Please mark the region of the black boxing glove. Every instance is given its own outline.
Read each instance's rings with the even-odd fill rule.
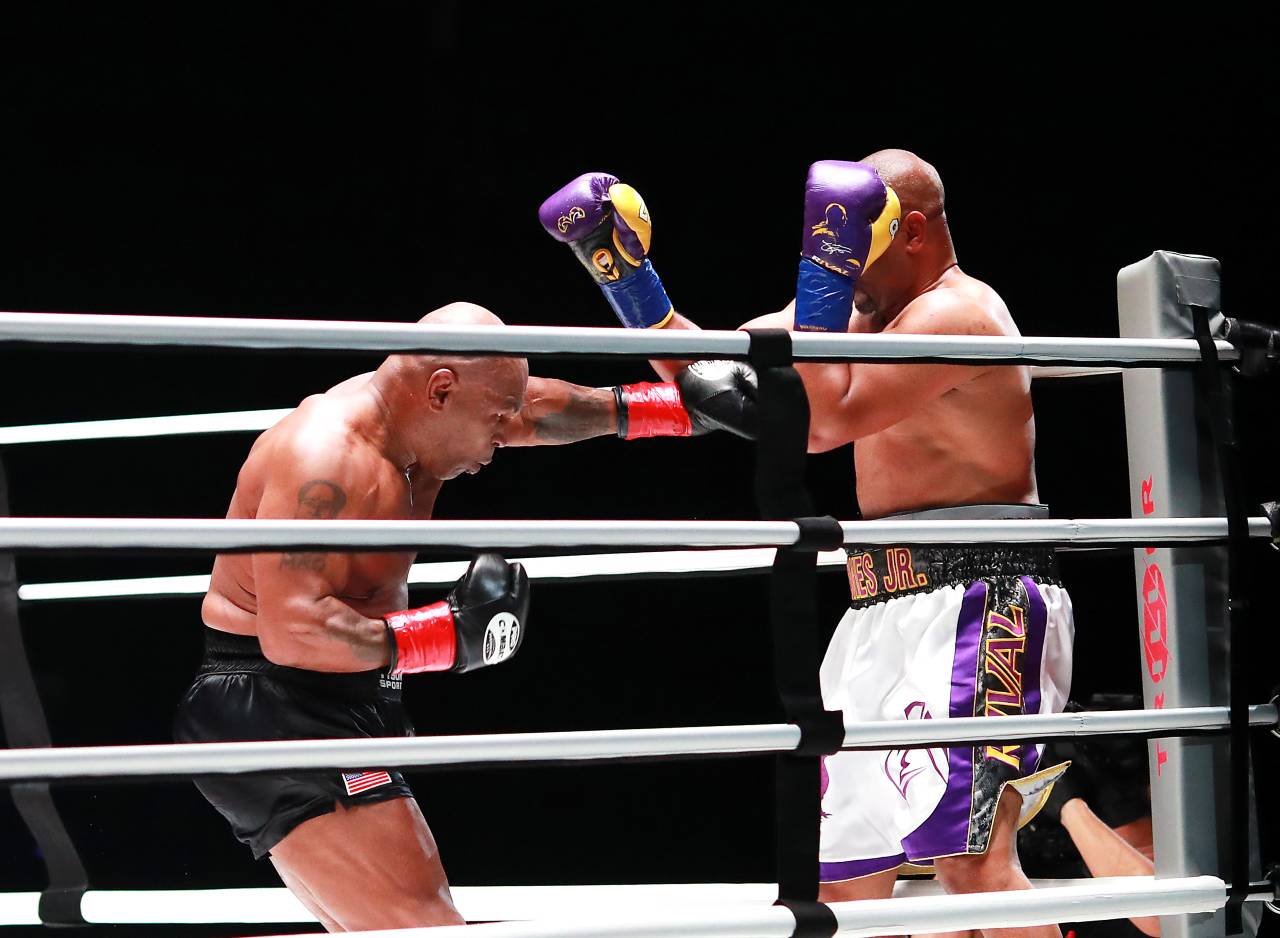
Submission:
[[[476,557],[445,600],[424,607],[391,613],[384,617],[391,641],[392,655],[389,671],[394,674],[446,671],[462,673],[504,661],[513,656],[522,644],[527,621],[530,593],[528,577],[520,563],[509,564],[497,553],[482,553]]]
[[[749,364],[728,360],[703,360],[691,364],[677,374],[674,382],[633,384],[614,387],[618,416],[618,436],[629,439],[663,436],[697,436],[716,430],[725,430],[747,439],[755,439],[758,432],[757,405],[758,390],[756,374]]]
[[[753,440],[758,436],[758,379],[754,370],[748,363],[729,360],[705,360],[692,363],[677,374],[675,380],[696,432],[707,432],[711,430],[725,430],[741,437]]]

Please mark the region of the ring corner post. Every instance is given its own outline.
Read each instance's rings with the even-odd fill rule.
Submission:
[[[1228,601],[1229,561],[1226,546],[1134,548],[1144,703],[1147,709],[1229,705],[1231,656]],[[1222,470],[1217,460],[1210,400],[1201,390],[1195,370],[1132,368],[1124,371],[1123,386],[1132,515],[1137,518],[1222,517],[1226,510]],[[1156,876],[1228,875],[1234,863],[1230,812],[1232,781],[1230,746],[1224,736],[1152,739],[1148,742]],[[1220,310],[1220,265],[1214,258],[1160,251],[1121,270],[1116,278],[1120,336],[1187,339],[1194,335],[1193,308]],[[1221,938],[1229,928],[1223,911],[1211,914],[1161,917],[1163,938]],[[1254,935],[1258,924],[1245,919],[1246,930]],[[1209,325],[1216,330],[1222,321],[1220,313]],[[1256,848],[1250,850],[1251,863],[1256,864]]]

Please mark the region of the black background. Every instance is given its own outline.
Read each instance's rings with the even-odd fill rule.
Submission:
[[[1271,22],[1134,24],[1068,19],[1065,7],[1034,24],[1015,17],[945,21],[922,14],[688,5],[684,11],[554,8],[514,15],[483,4],[385,4],[131,7],[104,5],[5,7],[0,156],[0,309],[409,321],[446,302],[470,299],[519,324],[612,325],[610,310],[569,253],[540,232],[534,211],[545,196],[581,171],[607,169],[642,190],[656,223],[653,257],[677,306],[707,327],[727,328],[786,303],[794,281],[800,192],[808,163],[897,145],[915,150],[941,169],[961,266],[999,290],[1027,335],[1115,335],[1115,271],[1159,248],[1219,257],[1228,313],[1273,322],[1274,86],[1267,60]],[[537,587],[533,637],[514,663],[475,675],[413,679],[406,695],[422,734],[736,723],[776,720],[761,577]],[[771,763],[755,758],[670,764],[415,773],[411,776],[455,884],[760,881],[772,875]],[[369,355],[8,348],[0,351],[0,424],[285,407],[377,362]],[[171,711],[199,657],[198,602],[173,599],[26,605],[25,636],[57,744],[166,742]],[[719,437],[503,452],[486,472],[445,486],[438,518],[753,518],[751,447]],[[238,435],[10,447],[4,454],[15,515],[221,517],[251,438]],[[265,885],[274,883],[187,783],[63,787],[58,794],[99,888]],[[1059,518],[1129,514],[1120,384],[1093,380],[1037,384],[1039,490]],[[1124,552],[1073,554],[1063,562],[1079,625],[1074,695],[1140,688],[1131,559]],[[203,557],[19,557],[25,582],[207,571]],[[1251,502],[1276,496],[1269,428],[1273,381],[1244,387],[1241,403]],[[0,802],[0,889],[38,889],[42,872],[8,800]],[[855,517],[850,449],[810,459],[818,510]],[[597,386],[645,378],[644,364],[539,362],[534,371]],[[1265,700],[1275,680],[1270,615],[1257,616],[1251,698]],[[823,576],[823,621],[838,619],[844,583],[839,573]],[[1260,790],[1275,789],[1274,744],[1263,744]],[[1258,553],[1258,574],[1274,577],[1275,558]]]

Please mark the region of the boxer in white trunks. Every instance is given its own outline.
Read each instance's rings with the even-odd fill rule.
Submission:
[[[905,545],[848,549],[851,607],[834,633],[820,672],[825,705],[857,720],[922,719],[1043,713],[1061,711],[1069,690],[1073,625],[1070,598],[1058,582],[1051,550],[996,544],[937,548]],[[1034,468],[1034,424],[1027,367],[848,363],[798,365],[811,407],[809,451],[822,452],[853,442],[858,502],[865,518],[1034,518],[1048,515],[1038,499]],[[839,753],[824,759],[820,899],[831,901],[888,896],[899,872],[932,869],[951,893],[1030,888],[1017,860],[1015,831],[1037,811],[1063,766],[1040,766],[1041,745],[1011,745]],[[856,163],[823,160],[809,170],[797,299],[781,312],[754,319],[743,327],[861,333],[1017,336],[1018,328],[995,290],[959,269],[947,220],[942,182],[934,167],[907,151],[887,149]],[[576,179],[545,202],[539,216],[552,237],[570,244],[628,327],[698,329],[674,309],[648,259],[651,219],[635,189],[595,172]],[[717,428],[754,436],[754,374],[746,364],[654,361],[658,374],[678,387],[690,434]],[[1057,926],[988,930],[988,936],[1057,936]]]

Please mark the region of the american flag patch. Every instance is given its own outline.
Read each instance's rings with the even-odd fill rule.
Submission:
[[[348,796],[353,796],[379,786],[391,783],[392,779],[386,771],[364,771],[356,773],[342,773],[343,782]]]

